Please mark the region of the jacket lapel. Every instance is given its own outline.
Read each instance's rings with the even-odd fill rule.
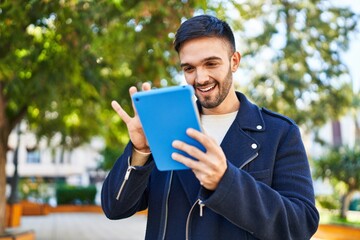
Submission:
[[[228,160],[237,167],[243,167],[248,162],[256,157],[261,146],[255,139],[250,136],[247,132],[264,132],[266,127],[259,108],[255,105],[248,101],[248,99],[241,93],[237,92],[237,96],[240,101],[241,105],[235,120],[231,126],[221,144],[221,146]]]
[[[256,156],[258,151],[259,145],[255,140],[248,135],[240,128],[234,123],[230,128],[224,139],[221,144],[223,150],[228,161],[238,168],[243,166],[248,161],[252,159]]]
[[[247,162],[255,158],[260,148],[260,146],[258,142],[246,133],[246,131],[251,131],[260,132],[265,131],[265,125],[259,109],[257,106],[248,101],[246,97],[241,93],[237,92],[237,95],[241,103],[241,105],[235,120],[230,127],[221,144],[223,150],[228,161],[237,167],[241,167],[247,164]],[[180,183],[185,191],[190,204],[192,205],[196,200],[200,187],[200,185],[194,174],[191,170],[182,170],[176,172],[179,178]],[[201,105],[197,101],[197,103],[201,114]]]

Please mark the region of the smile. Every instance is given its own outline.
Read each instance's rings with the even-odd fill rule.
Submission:
[[[214,89],[216,85],[215,84],[213,85],[201,88],[199,86],[197,89],[202,92],[207,92],[213,89],[213,87]]]

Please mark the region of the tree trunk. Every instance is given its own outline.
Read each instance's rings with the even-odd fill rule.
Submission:
[[[4,83],[0,80],[0,235],[5,233],[6,220],[5,216],[6,202],[6,162],[7,158],[6,157],[8,149],[8,139],[12,129],[15,125],[19,122],[26,112],[26,108],[24,107],[16,118],[10,120],[6,114],[7,101],[4,95]]]
[[[344,195],[342,198],[341,203],[341,207],[340,218],[345,219],[347,218],[347,214],[350,204],[352,198],[355,192],[356,191],[350,191],[345,194]]]
[[[14,153],[13,160],[14,168],[14,172],[11,181],[11,192],[8,201],[8,203],[12,204],[17,203],[19,202],[18,191],[19,174],[18,173],[18,155],[20,144],[21,131],[20,130],[20,124],[18,124],[17,129],[17,144]]]
[[[5,233],[6,227],[6,219],[5,212],[7,200],[6,199],[6,166],[8,146],[8,142],[9,136],[11,132],[12,127],[6,122],[5,124],[1,124],[2,123],[1,112],[1,107],[0,107],[0,236]]]
[[[341,125],[339,120],[333,120],[332,123],[332,128],[333,146],[337,147],[340,146],[344,145],[343,144],[342,137],[342,132]]]
[[[5,110],[5,102],[2,93],[0,90],[0,234],[1,235],[5,232],[6,218],[5,220],[6,200],[6,155],[8,148],[8,138],[10,133],[9,130],[9,125],[6,117]],[[1,90],[2,90],[2,84],[0,84],[0,89]]]
[[[2,135],[0,139],[0,235],[4,233],[5,231],[6,219],[5,219],[6,199],[6,170],[5,172],[6,164],[7,143],[8,136],[7,138],[5,135],[5,139],[3,139],[4,135],[0,134]],[[0,131],[2,134],[3,132],[0,129]],[[6,144],[4,144],[4,141],[6,141]]]
[[[359,146],[360,144],[360,127],[356,114],[354,116],[355,132],[355,146]]]
[[[2,145],[0,143],[0,235],[4,233],[5,231],[5,224],[6,220],[5,218],[6,200],[6,174],[5,170],[6,162],[6,151]]]

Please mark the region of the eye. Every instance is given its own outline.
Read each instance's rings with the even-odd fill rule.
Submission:
[[[206,66],[211,67],[215,67],[219,64],[216,62],[210,61],[212,62],[208,62],[207,61]]]
[[[190,66],[185,66],[187,67],[183,67],[183,71],[187,73],[189,73],[194,70],[194,67]]]

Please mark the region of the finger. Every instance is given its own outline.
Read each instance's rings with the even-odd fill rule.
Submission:
[[[204,184],[206,184],[208,182],[205,175],[200,171],[196,170],[192,170],[197,179],[199,180],[200,184],[200,185],[204,186]]]
[[[173,140],[172,146],[177,149],[186,153],[194,158],[199,160],[203,158],[204,156],[204,152],[196,147],[193,146],[185,143],[181,141],[175,140],[174,142]]]
[[[216,141],[210,137],[203,133],[194,129],[190,128],[186,130],[187,135],[196,140],[200,143],[207,149],[208,149],[214,146],[212,145],[217,143],[216,142]]]
[[[130,87],[129,90],[130,96],[131,96],[135,93],[137,92],[137,88],[134,86]]]
[[[133,86],[129,88],[129,92],[130,96],[131,96],[137,92],[137,88],[134,86]],[[135,116],[137,115],[137,111],[134,104],[133,100],[131,97],[132,103],[132,107],[134,111]]]
[[[142,89],[143,91],[147,91],[151,89],[151,87],[150,83],[146,82],[142,84]],[[131,96],[137,92],[137,88],[135,86],[131,86],[133,87],[130,87],[129,92]],[[133,102],[132,100],[132,108],[133,106],[135,116],[137,116],[137,111]]]
[[[189,158],[179,153],[174,152],[171,156],[173,160],[177,161],[183,164],[193,170],[198,170],[200,169],[199,164],[200,166],[200,162],[197,161]]]
[[[131,118],[123,109],[117,101],[113,100],[111,103],[112,108],[114,109],[123,121],[127,124],[131,119]]]
[[[146,82],[142,84],[142,90],[145,91],[151,90],[151,86],[149,82]]]

